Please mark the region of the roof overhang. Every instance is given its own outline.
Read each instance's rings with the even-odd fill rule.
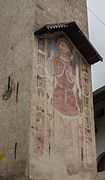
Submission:
[[[37,37],[41,37],[39,36],[46,34],[50,34],[48,33],[52,34],[56,32],[64,32],[70,39],[75,46],[85,59],[88,63],[90,65],[91,65],[99,61],[102,61],[103,59],[97,51],[93,46],[91,43],[81,30],[75,22],[71,22],[67,23],[52,24],[48,24],[43,27],[34,33]]]

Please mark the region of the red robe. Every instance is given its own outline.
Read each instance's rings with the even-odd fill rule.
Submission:
[[[76,105],[76,100],[75,96],[73,92],[74,81],[72,81],[72,76],[70,80],[70,75],[69,73],[69,78],[67,75],[68,68],[72,69],[71,70],[70,73],[71,73],[75,75],[74,76],[76,75],[76,71],[75,70],[76,66],[75,66],[74,62],[70,62],[67,67],[66,65],[64,71],[64,72],[60,77],[56,76],[57,83],[55,88],[54,91],[52,102],[55,109],[61,113],[67,116],[74,116],[78,114],[78,109]]]

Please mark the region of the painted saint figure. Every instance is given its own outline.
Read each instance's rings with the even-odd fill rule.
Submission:
[[[72,48],[69,44],[69,42],[64,38],[59,38],[55,44],[54,47],[50,47],[50,55],[48,65],[49,71],[52,76],[53,74],[54,82],[54,90],[52,100],[52,104],[56,110],[64,115],[69,116],[74,116],[78,114],[78,109],[76,103],[76,99],[73,90],[75,82],[76,72],[76,63],[74,57],[73,58]]]

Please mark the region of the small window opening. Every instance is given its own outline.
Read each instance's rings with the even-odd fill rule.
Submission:
[[[105,152],[104,154],[100,159],[98,163],[97,170],[99,172],[105,171]]]
[[[104,108],[100,108],[102,109],[98,109],[95,113],[95,118],[98,118],[104,116],[105,112],[104,114]]]

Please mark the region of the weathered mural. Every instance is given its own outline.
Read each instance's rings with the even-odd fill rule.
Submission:
[[[94,128],[92,124],[91,113],[91,109],[90,92],[91,92],[89,80],[90,75],[88,66],[87,65],[83,60],[82,62],[82,83],[83,99],[83,104],[84,108],[83,119],[85,128],[84,132],[85,140],[84,138],[85,146],[85,150],[86,160],[87,168],[91,168],[92,167],[93,155],[93,151],[92,153],[93,149],[92,147],[93,145],[93,134]]]
[[[94,126],[92,122],[93,121],[91,117],[92,117],[91,100],[91,92],[90,75],[90,69],[88,64],[81,58],[80,73],[82,74],[80,75],[82,84],[81,85],[82,94],[83,104],[83,112],[81,118],[79,120],[79,126],[80,136],[81,142],[80,140],[81,157],[81,167],[83,170],[83,167],[88,170],[88,169],[93,168],[94,157],[93,153],[94,149],[94,140],[93,136],[94,132]]]
[[[44,40],[39,40],[38,47],[38,54],[37,65],[36,84],[37,82],[36,89],[37,94],[36,99],[37,99],[36,114],[35,125],[34,142],[33,149],[36,155],[42,155],[44,150],[44,133],[45,117],[45,89],[46,85],[45,68],[45,40],[43,39]]]
[[[68,41],[63,38],[59,38],[55,41],[51,41],[51,43],[49,39],[48,46],[48,67],[49,73],[53,76],[55,76],[55,84],[54,91],[52,97],[52,104],[57,111],[64,115],[69,116],[74,116],[78,114],[78,106],[77,108],[75,93],[74,95],[73,88],[75,83],[76,75],[76,61],[73,56],[73,51],[72,47],[69,47]],[[52,43],[54,44],[51,44]]]
[[[65,164],[66,170],[68,174],[76,173],[79,169],[88,168],[92,167],[93,159],[93,125],[91,122],[91,108],[89,104],[91,100],[90,93],[89,70],[89,66],[81,56],[71,42],[63,35],[55,36],[43,38],[39,38],[38,43],[38,53],[36,78],[36,111],[34,132],[33,139],[33,155],[38,158],[45,157],[49,156],[55,158],[55,163],[59,159]]]

